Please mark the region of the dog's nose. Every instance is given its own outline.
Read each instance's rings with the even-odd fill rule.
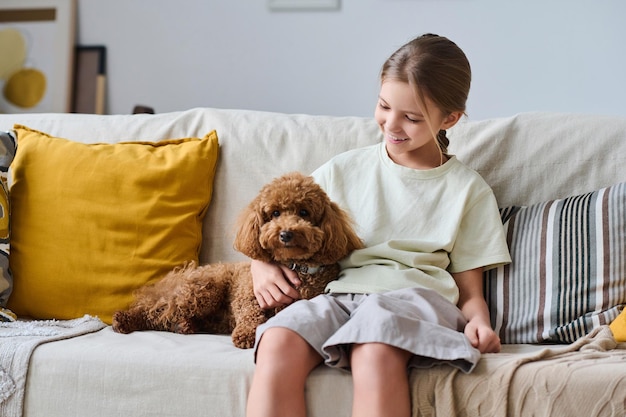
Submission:
[[[286,243],[290,242],[292,240],[293,236],[293,232],[289,231],[281,231],[279,235],[281,242]]]

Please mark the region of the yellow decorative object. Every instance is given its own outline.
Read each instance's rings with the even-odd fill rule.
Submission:
[[[13,312],[8,309],[0,307],[0,322],[12,322],[16,320],[17,320],[17,316]]]
[[[14,278],[14,288],[7,307],[21,316],[28,316],[38,319],[69,319],[91,314],[110,324],[114,312],[127,306],[132,301],[132,292],[141,286],[159,279],[173,268],[191,260],[197,261],[202,239],[202,222],[211,198],[213,180],[218,153],[218,138],[214,131],[202,139],[192,138],[155,142],[129,142],[113,144],[84,144],[50,136],[23,126],[15,126],[19,150],[12,165],[13,182],[10,191],[12,218],[10,263]]]
[[[7,29],[0,30],[0,51],[1,55],[0,64],[0,80],[6,80],[13,74],[23,67],[27,55],[25,39],[20,31],[16,29],[9,28]]]
[[[626,342],[626,308],[621,311],[620,315],[610,324],[610,328],[613,334],[616,341],[619,342]]]
[[[18,107],[29,108],[36,106],[45,95],[46,87],[46,78],[42,71],[32,68],[22,69],[13,74],[7,81],[4,87],[4,95],[7,100]]]
[[[9,239],[9,234],[10,228],[9,221],[10,214],[8,192],[8,186],[5,179],[0,177],[0,242]]]

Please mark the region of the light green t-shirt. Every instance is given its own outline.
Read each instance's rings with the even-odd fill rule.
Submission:
[[[411,287],[425,287],[435,290],[455,304],[458,300],[458,289],[450,272],[460,272],[480,267],[488,269],[511,261],[495,198],[491,189],[478,174],[453,157],[440,167],[428,170],[415,170],[395,164],[388,156],[383,142],[375,145],[346,152],[333,158],[314,172],[313,176],[335,202],[350,213],[356,223],[359,236],[364,240],[366,248],[355,251],[341,262],[342,271],[339,280],[329,283],[326,290],[335,293],[375,293]]]

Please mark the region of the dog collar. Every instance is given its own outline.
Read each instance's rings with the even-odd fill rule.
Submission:
[[[290,269],[299,273],[308,274],[308,275],[312,275],[317,273],[323,269],[323,265],[321,266],[313,266],[299,265],[295,263],[292,262],[289,266]]]

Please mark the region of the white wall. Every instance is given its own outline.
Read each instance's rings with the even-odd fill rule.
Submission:
[[[506,116],[525,111],[544,110],[626,115],[626,58],[624,43],[626,39],[626,1],[617,0],[341,0],[341,10],[332,12],[271,12],[262,0],[78,0],[78,42],[83,45],[102,44],[108,47],[108,113],[129,113],[135,104],[148,104],[160,112],[182,110],[194,107],[240,108],[295,113],[370,116],[376,101],[379,68],[390,53],[413,36],[426,32],[448,36],[466,52],[472,64],[474,78],[467,111],[472,119]]]

